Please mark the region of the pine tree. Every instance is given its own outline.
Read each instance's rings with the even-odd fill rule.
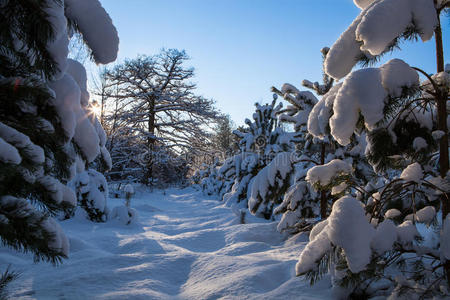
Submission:
[[[293,170],[292,181],[291,185],[284,195],[282,203],[274,210],[274,214],[283,214],[278,226],[279,231],[288,231],[294,233],[301,230],[306,230],[311,227],[310,220],[314,220],[313,218],[318,217],[319,205],[316,191],[305,181],[306,171],[317,163],[321,157],[317,154],[320,153],[324,159],[325,152],[320,149],[313,140],[307,131],[307,123],[308,117],[313,107],[318,101],[316,97],[309,91],[301,91],[291,84],[284,84],[280,91],[273,86],[271,91],[281,96],[290,104],[284,109],[278,112],[279,121],[283,123],[293,124],[295,133],[293,140],[295,144],[295,150],[291,154],[291,161]]]
[[[60,120],[52,102],[53,95],[46,81],[56,77],[61,66],[57,64],[46,46],[57,35],[45,12],[46,7],[58,5],[55,1],[38,3],[31,1],[20,2],[8,1],[1,10],[0,82],[1,114],[0,133],[1,154],[0,167],[0,211],[1,223],[0,236],[4,244],[20,251],[32,252],[37,260],[43,259],[57,263],[68,254],[68,241],[51,216],[74,206],[74,195],[64,184],[70,176],[71,156],[64,147],[67,140]]]
[[[75,194],[67,185],[76,173],[76,164],[80,170],[84,168],[83,159],[91,161],[100,153],[101,141],[93,119],[86,118],[86,111],[81,109],[80,102],[88,100],[82,81],[83,74],[78,63],[67,59],[68,32],[67,19],[79,28],[93,52],[93,56],[100,64],[115,59],[114,42],[117,42],[117,36],[109,18],[97,0],[78,5],[76,1],[60,1],[56,0],[36,1],[5,1],[1,4],[0,19],[0,120],[0,237],[3,244],[17,250],[34,254],[35,260],[43,260],[58,263],[69,254],[69,242],[53,217],[60,213],[67,213],[77,204]],[[103,33],[103,43],[112,42],[112,47],[108,53],[102,52],[88,26],[94,15],[95,20],[111,25]],[[79,9],[84,5],[92,6],[91,14],[80,16]],[[88,123],[79,124],[80,128],[76,126],[77,119],[86,119]],[[95,153],[86,146],[87,142],[94,146]],[[64,102],[75,99],[73,103]]]
[[[226,193],[223,198],[227,205],[234,206],[244,209],[249,209],[251,213],[268,219],[272,217],[273,208],[275,204],[280,203],[283,192],[287,187],[291,171],[290,164],[290,158],[286,155],[292,147],[291,136],[282,129],[278,122],[276,115],[278,111],[282,108],[282,104],[275,105],[277,98],[275,95],[272,103],[263,105],[255,104],[256,110],[253,116],[253,122],[248,119],[244,122],[249,126],[243,131],[235,129],[234,133],[239,139],[239,144],[240,150],[238,154],[227,160],[218,172],[225,173],[230,173],[234,181],[230,192]],[[275,159],[277,162],[272,163]]]
[[[217,149],[214,150],[221,154],[221,157],[229,157],[234,154],[237,150],[237,141],[236,137],[233,133],[233,123],[229,116],[225,115],[217,120],[217,125],[214,131],[213,138],[212,136],[213,147]]]
[[[323,220],[327,217],[333,201],[346,190],[352,187],[350,182],[342,182],[334,188],[317,184],[312,185],[306,180],[308,172],[312,167],[323,165],[337,159],[347,161],[354,167],[356,175],[355,177],[357,185],[366,184],[372,174],[371,167],[364,163],[363,152],[365,143],[364,136],[353,136],[351,144],[344,147],[335,142],[331,136],[329,127],[325,124],[319,124],[323,115],[318,118],[309,118],[311,114],[317,115],[317,111],[321,111],[333,92],[329,93],[333,88],[333,79],[324,72],[322,85],[317,82],[312,83],[308,80],[303,80],[302,85],[314,91],[318,95],[323,97],[319,100],[309,91],[301,91],[291,84],[284,84],[280,91],[272,86],[272,91],[281,96],[290,104],[287,108],[279,112],[280,122],[290,123],[294,125],[296,150],[293,154],[294,179],[293,183],[286,194],[281,205],[276,208],[275,214],[283,214],[278,226],[278,230],[294,232],[305,230],[310,230],[312,226],[319,218]],[[324,47],[321,51],[324,59],[330,49]],[[309,127],[315,135],[308,132]]]
[[[382,1],[355,1],[362,11],[352,24],[331,48],[325,60],[325,72],[336,79],[345,77],[344,81],[329,91],[328,101],[311,113],[310,120],[326,120],[333,138],[343,146],[349,145],[356,134],[365,133],[367,137],[366,157],[380,178],[370,186],[349,190],[334,203],[330,217],[315,226],[311,232],[310,241],[301,255],[296,268],[297,274],[306,274],[313,282],[329,268],[332,272],[333,284],[339,298],[385,296],[428,297],[435,296],[448,297],[448,239],[448,179],[446,175],[448,168],[447,115],[444,103],[449,99],[449,72],[444,71],[441,33],[439,19],[440,13],[450,6],[449,1]],[[429,75],[417,68],[413,68],[399,59],[394,59],[378,68],[367,68],[350,72],[357,61],[370,62],[396,47],[401,38],[413,39],[419,36],[423,40],[429,40],[434,34],[437,48],[438,74]],[[313,168],[307,174],[311,183],[319,182],[322,186],[339,184],[342,177],[351,176],[351,168],[336,161],[332,164]],[[434,222],[433,227],[418,227],[419,223],[430,224]],[[442,221],[435,220],[439,209],[442,213]],[[420,83],[418,72],[428,78]],[[316,134],[314,127],[308,129],[311,133]]]

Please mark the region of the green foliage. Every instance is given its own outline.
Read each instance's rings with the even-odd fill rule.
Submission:
[[[46,46],[48,41],[54,37],[53,29],[43,8],[48,7],[48,3],[55,2],[62,6],[61,0],[22,0],[20,1],[3,1],[0,5],[0,74],[6,77],[11,77],[16,76],[23,77],[27,77],[31,74],[42,75],[46,78],[51,78],[55,73],[59,71]],[[19,38],[22,42],[22,47],[18,48],[14,43],[15,38]]]
[[[0,125],[7,132],[1,137],[17,149],[22,161],[18,164],[0,162],[0,236],[2,244],[18,251],[33,253],[35,261],[44,260],[56,264],[66,257],[64,249],[54,249],[48,243],[58,238],[49,218],[61,212],[66,212],[72,208],[70,202],[55,198],[55,185],[65,184],[70,176],[70,167],[73,161],[69,153],[72,149],[62,127],[61,122],[53,105],[54,95],[47,85],[47,81],[53,79],[55,74],[60,71],[47,48],[49,41],[54,38],[54,30],[44,9],[54,4],[63,5],[60,0],[23,0],[19,1],[1,1],[0,9]],[[45,161],[37,159],[35,150],[43,151]],[[19,138],[8,137],[9,132],[13,132]]]
[[[0,208],[1,216],[4,222],[0,222],[0,235],[3,245],[7,246],[15,250],[27,253],[30,252],[34,254],[35,261],[48,261],[54,264],[60,263],[62,258],[67,258],[61,250],[50,248],[47,243],[54,238],[54,234],[47,229],[45,223],[49,215],[36,210],[24,199],[15,199],[8,196],[0,197]]]
[[[92,169],[90,169],[80,175],[74,183],[78,204],[87,214],[88,218],[92,221],[97,222],[106,222],[108,210],[106,206],[106,202],[108,195],[108,189],[106,181],[102,174]],[[73,210],[70,215],[73,215]]]
[[[5,300],[9,299],[8,295],[8,291],[7,289],[9,284],[20,276],[20,274],[16,272],[10,271],[9,266],[2,275],[1,273],[0,280],[0,300]]]

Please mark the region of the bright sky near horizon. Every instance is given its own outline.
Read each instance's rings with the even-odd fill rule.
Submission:
[[[214,99],[218,108],[223,112],[229,114],[237,125],[243,124],[245,119],[251,117],[255,102],[265,103],[272,100],[271,86],[281,87],[283,83],[288,82],[300,88],[301,80],[320,81],[322,60],[320,50],[323,46],[331,46],[359,13],[359,9],[354,5],[352,0],[189,0],[101,0],[102,4],[110,15],[119,32],[120,42],[118,62],[122,62],[126,58],[134,58],[139,54],[153,55],[158,53],[161,48],[171,48],[184,49],[191,58],[187,65],[194,67],[196,71],[195,81],[198,86],[198,93],[206,97]],[[430,73],[435,72],[434,39],[425,43],[420,42],[403,42],[401,51],[397,51],[383,58],[381,63],[393,57],[401,58],[411,65],[420,67]],[[450,63],[449,54],[450,19],[446,16],[442,21],[446,62]]]

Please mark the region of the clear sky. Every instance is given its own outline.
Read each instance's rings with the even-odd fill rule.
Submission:
[[[173,48],[184,49],[191,58],[188,65],[194,67],[196,71],[195,81],[198,85],[198,93],[206,97],[214,99],[218,108],[223,112],[229,114],[236,124],[243,124],[244,118],[250,118],[253,112],[255,102],[269,102],[272,98],[270,86],[280,87],[285,81],[299,87],[302,80],[320,81],[321,77],[321,58],[320,49],[325,46],[330,46],[348,26],[358,14],[359,10],[351,0],[131,0],[101,0],[102,4],[108,12],[119,32],[120,42],[118,63],[127,58],[134,58],[139,54],[153,55],[158,53],[161,48]],[[435,72],[434,40],[426,42],[404,43],[401,51],[397,51],[391,56],[385,56],[381,62],[393,57],[402,58],[411,65],[418,66],[430,73]],[[444,43],[446,62],[450,62],[450,22],[448,17],[442,19],[444,33]]]

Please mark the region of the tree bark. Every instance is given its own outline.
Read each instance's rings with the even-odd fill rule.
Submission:
[[[448,137],[447,118],[447,112],[446,107],[447,95],[442,91],[436,91],[436,99],[438,115],[438,129],[445,133],[440,140],[440,154],[439,158],[440,176],[444,179],[449,169]],[[444,71],[444,56],[442,34],[440,22],[440,11],[437,11],[438,25],[435,29],[436,55],[437,71],[439,73]],[[448,193],[441,196],[442,212],[442,223],[443,225],[447,215],[450,212],[449,193]],[[448,285],[450,285],[450,261],[446,261],[444,264],[445,273]]]
[[[147,146],[149,154],[146,164],[145,180],[144,184],[149,185],[150,181],[153,176],[154,154],[153,152],[155,148],[154,146],[156,141],[154,137],[155,133],[155,96],[153,96],[149,99],[148,114],[148,133],[149,135],[147,139]]]

